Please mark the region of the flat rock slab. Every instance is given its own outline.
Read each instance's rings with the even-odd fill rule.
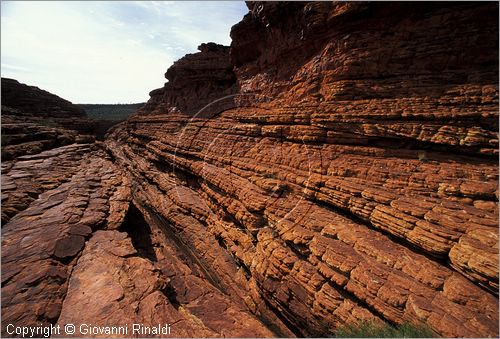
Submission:
[[[193,311],[194,306],[173,304],[167,292],[171,287],[169,278],[161,272],[160,268],[148,260],[139,256],[126,233],[115,231],[97,231],[91,238],[73,270],[69,283],[68,290],[57,325],[63,326],[69,323],[74,324],[77,329],[74,337],[110,337],[99,333],[80,333],[80,328],[87,330],[82,324],[91,324],[97,327],[109,326],[124,327],[127,331],[126,335],[111,335],[118,337],[133,337],[134,323],[149,327],[169,325],[171,333],[166,336],[179,337],[218,337],[237,333],[246,336],[269,337],[273,334],[250,314],[234,309],[232,314],[226,314],[228,299],[219,304],[217,296],[213,296],[211,305],[203,305],[203,313]],[[226,316],[233,317],[241,317],[239,321],[247,321],[250,332],[233,332],[237,329],[233,320],[225,321]],[[200,281],[202,290],[210,286]],[[213,327],[215,318],[220,327]],[[223,305],[220,310],[217,305]],[[139,332],[134,336],[141,336]]]
[[[83,236],[75,235],[71,235],[64,238],[58,240],[55,245],[54,254],[55,257],[61,259],[75,256],[83,248],[85,243],[85,239]]]
[[[61,161],[62,167],[35,167],[29,170],[34,174],[33,185],[37,185],[37,180],[53,176],[57,178],[59,171],[69,167],[66,177],[53,188],[44,190],[37,199],[33,199],[23,211],[19,212],[3,225],[2,236],[2,326],[12,322],[18,326],[29,326],[35,324],[49,324],[58,319],[66,292],[69,275],[93,229],[106,226],[108,218],[118,203],[122,206],[128,198],[125,191],[116,192],[123,183],[120,171],[99,152],[95,151],[84,156],[74,157]],[[63,150],[53,150],[54,160],[59,161],[62,154],[67,155],[68,147]],[[96,178],[91,186],[86,178]],[[1,335],[7,335],[3,326]],[[120,220],[118,216],[112,216],[113,220]]]

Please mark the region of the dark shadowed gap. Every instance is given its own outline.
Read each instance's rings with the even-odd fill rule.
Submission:
[[[138,251],[138,255],[151,261],[155,262],[158,260],[156,255],[151,237],[151,228],[135,205],[131,204],[125,219],[120,228],[121,231],[125,231],[129,236],[135,249]]]

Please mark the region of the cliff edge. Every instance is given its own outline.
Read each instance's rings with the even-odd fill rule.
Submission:
[[[9,216],[2,230],[2,335],[8,322],[21,326],[81,324],[100,326],[140,323],[146,326],[169,325],[173,337],[328,337],[347,325],[369,321],[379,325],[423,324],[439,337],[499,337],[498,292],[498,3],[284,2],[248,2],[249,13],[231,31],[231,47],[208,43],[174,63],[166,72],[167,84],[151,92],[149,101],[124,122],[114,126],[103,144],[61,146],[34,155],[17,157],[3,173],[12,195],[23,191],[32,198]],[[92,331],[73,335],[100,336]],[[25,190],[28,181],[36,190]]]
[[[114,131],[106,143],[117,164],[126,170],[133,185],[133,202],[149,224],[183,243],[197,260],[190,268],[203,267],[200,276],[243,302],[250,311],[278,325],[275,334],[291,333],[302,336],[326,336],[345,324],[367,319],[397,324],[422,321],[441,336],[498,336],[498,3],[258,3],[248,3],[249,13],[231,30],[232,43],[229,52],[236,84],[229,80],[231,72],[222,55],[213,63],[213,51],[207,50],[182,58],[166,72],[170,82],[161,90],[153,91],[149,104]],[[223,109],[212,109],[192,91],[231,99]],[[202,65],[213,70],[203,69],[203,83],[195,71]],[[225,84],[211,92],[213,82]],[[205,109],[193,115],[193,109],[205,105]]]

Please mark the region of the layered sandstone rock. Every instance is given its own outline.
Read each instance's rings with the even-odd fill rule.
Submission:
[[[408,4],[378,3],[269,3],[248,3],[250,11],[232,30],[232,47],[203,43],[199,52],[180,59],[166,73],[168,84],[152,92],[150,101],[124,123],[115,126],[104,144],[75,144],[16,158],[2,165],[2,336],[8,323],[24,326],[73,323],[106,326],[139,323],[149,326],[170,324],[172,337],[212,337],[331,336],[337,328],[364,320],[390,324],[425,323],[438,335],[450,337],[498,336],[498,21],[498,3],[430,3]]]
[[[170,331],[166,337],[271,337],[276,335],[257,318],[249,312],[241,301],[228,295],[201,277],[180,259],[187,254],[174,250],[173,239],[166,239],[162,232],[153,225],[152,229],[133,213],[127,223],[126,228],[132,239],[125,232],[111,231],[98,231],[92,236],[73,271],[58,323],[63,326],[69,322],[79,327],[83,324],[92,324],[96,326],[112,326],[130,324],[126,337],[134,337],[132,324],[143,324],[147,326],[169,325]],[[74,310],[86,310],[81,313]],[[80,337],[80,332],[74,335]]]
[[[68,101],[36,87],[22,84],[15,80],[6,78],[2,78],[1,88],[2,92],[2,112],[1,123],[2,143],[1,147],[2,159],[2,226],[13,216],[25,209],[45,191],[54,188],[67,181],[78,171],[79,162],[83,156],[91,151],[90,143],[94,141],[92,120],[87,119],[85,112]]]
[[[326,336],[345,323],[368,319],[398,324],[405,322],[425,323],[442,336],[498,336],[498,31],[497,4],[275,3],[250,3],[250,13],[230,32],[233,40],[230,52],[238,91],[230,107],[211,111],[208,116],[192,115],[196,96],[183,97],[201,84],[193,77],[193,85],[170,93],[166,88],[151,93],[151,100],[143,109],[114,131],[106,143],[118,166],[131,175],[133,201],[144,215],[153,215],[164,232],[179,242],[202,270],[199,276],[231,295],[239,295],[251,311],[258,315],[271,311],[280,325],[301,336]],[[167,71],[167,76],[211,63],[213,52],[205,51],[183,58]],[[221,67],[214,63],[214,79],[221,78]]]
[[[1,87],[2,111],[2,160],[10,160],[20,156],[34,154],[53,148],[74,143],[86,143],[93,142],[94,122],[86,117],[86,112],[70,102],[55,95],[34,86],[30,86],[20,83],[14,79],[2,78]]]
[[[14,79],[2,78],[2,104],[8,107],[19,109],[22,115],[34,115],[42,117],[67,118],[82,118],[86,117],[85,111],[74,105],[70,102],[46,91],[34,86],[30,86],[20,83]]]
[[[231,99],[236,92],[236,81],[229,55],[229,47],[211,43],[203,43],[198,48],[200,52],[187,55],[174,63],[173,67],[169,68],[165,75],[168,81],[162,88],[154,90],[150,93],[151,98],[145,106],[138,111],[142,114],[149,114],[156,111],[163,112],[170,111],[174,112],[179,111],[191,115],[207,115],[207,111],[211,111],[214,107],[204,107],[208,105],[213,106],[215,101],[227,97],[232,104]]]
[[[20,156],[16,160],[8,161],[3,161],[2,166],[2,224],[4,224],[12,217],[19,212],[25,209],[45,191],[56,188],[63,183],[71,179],[79,170],[80,162],[83,157],[93,149],[92,145],[88,144],[73,144],[61,147],[46,151],[33,155]]]
[[[55,322],[59,316],[72,269],[92,232],[103,227],[111,227],[122,222],[126,212],[123,205],[128,206],[128,202],[126,177],[107,159],[104,151],[96,149],[89,153],[89,145],[76,145],[43,152],[36,156],[29,156],[17,160],[16,164],[5,175],[13,179],[19,193],[24,193],[25,182],[15,181],[22,174],[35,183],[33,187],[40,195],[23,210],[10,219],[2,228],[2,334],[6,335],[6,325],[22,326],[48,325]],[[59,162],[60,157],[64,159],[52,169],[43,168],[50,162]],[[74,161],[66,170],[63,162],[68,163]],[[122,216],[120,221],[118,212],[111,213],[118,209]],[[83,155],[78,152],[88,153]]]
[[[240,288],[217,284],[216,267],[210,270],[215,280],[206,279],[204,266],[196,263],[196,255],[189,256],[189,250],[182,246],[182,242],[160,228],[163,224],[155,216],[146,214],[148,221],[133,207],[129,210],[132,188],[128,175],[114,165],[99,144],[87,145],[72,145],[49,150],[36,155],[19,157],[3,175],[13,181],[10,194],[22,194],[30,187],[38,190],[27,192],[38,197],[25,202],[27,207],[15,214],[4,226],[2,232],[2,336],[11,336],[6,327],[9,323],[18,326],[41,326],[73,324],[79,329],[74,336],[100,336],[99,333],[80,332],[80,325],[115,326],[130,324],[130,336],[133,323],[153,327],[159,324],[171,326],[171,336],[182,337],[206,336],[211,337],[268,337],[293,335],[286,326],[280,325],[276,315],[268,310],[259,315],[253,314],[243,301],[244,292]],[[67,337],[68,333],[60,332],[53,335]],[[230,255],[222,252],[225,261]],[[228,289],[232,289],[235,293],[227,294]],[[2,205],[10,206],[8,201]]]

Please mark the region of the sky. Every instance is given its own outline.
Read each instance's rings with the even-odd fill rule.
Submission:
[[[244,1],[47,1],[1,1],[1,76],[15,79],[23,83],[39,87],[74,103],[131,103],[148,101],[150,90],[162,87],[165,82],[164,73],[173,62],[188,53],[194,53],[202,42],[213,42],[230,45],[230,27],[239,22],[248,11]]]

